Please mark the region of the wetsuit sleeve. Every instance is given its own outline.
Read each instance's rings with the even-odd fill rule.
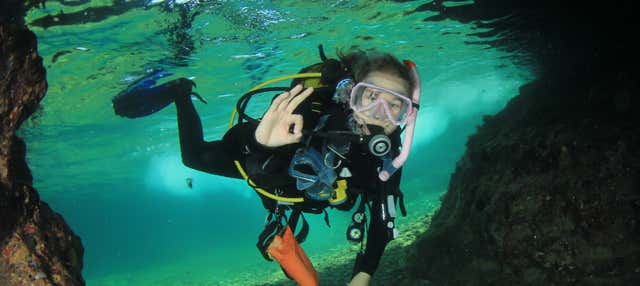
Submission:
[[[378,197],[372,201],[370,212],[371,219],[368,230],[365,251],[357,257],[355,266],[354,267],[353,276],[359,272],[364,272],[372,276],[378,268],[379,262],[384,252],[386,246],[393,238],[382,218],[382,210],[380,202],[384,198]],[[381,184],[381,188],[395,188],[396,190],[399,188],[401,173],[401,168],[392,176],[388,182]],[[377,190],[386,193],[394,193],[384,190]]]
[[[189,96],[178,96],[175,100],[177,111],[179,135],[182,160],[185,165],[191,168],[208,173],[234,178],[243,179],[235,166],[235,161],[245,162],[245,159],[252,154],[259,154],[267,157],[271,154],[281,152],[280,148],[271,148],[258,143],[255,137],[256,124],[247,123],[237,124],[227,131],[221,140],[208,142],[204,141],[201,121],[193,104]]]

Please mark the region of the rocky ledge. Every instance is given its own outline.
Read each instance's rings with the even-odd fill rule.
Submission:
[[[500,39],[483,42],[512,51],[521,51],[538,64],[538,79],[521,87],[518,95],[498,114],[485,117],[483,125],[468,139],[466,152],[458,163],[439,211],[434,215],[429,229],[417,239],[409,253],[407,269],[414,280],[430,285],[640,285],[640,130],[637,68],[631,64],[637,56],[638,45],[628,36],[634,32],[627,23],[633,16],[633,1],[615,1],[605,4],[568,3],[553,1],[522,1],[484,0],[472,5],[442,10],[441,15],[468,20],[488,19],[482,13],[499,20],[482,23],[495,29],[489,34]]]
[[[623,74],[594,81],[588,88],[567,87],[566,83],[542,79],[521,88],[521,94],[512,100],[503,111],[494,116],[486,117],[484,125],[468,141],[466,154],[459,162],[439,211],[434,217],[430,229],[417,241],[409,263],[412,276],[435,282],[435,285],[511,285],[524,283],[530,285],[637,285],[640,280],[640,187],[638,177],[640,169],[640,128],[636,124],[638,116],[633,107],[638,107],[637,85]]]
[[[32,177],[25,159],[26,149],[25,142],[15,135],[20,126],[37,108],[47,90],[46,74],[41,58],[38,54],[36,36],[23,25],[21,15],[3,15],[8,11],[23,11],[22,2],[9,0],[1,5],[0,22],[0,285],[85,285],[81,274],[84,250],[79,237],[75,235],[60,215],[56,213],[45,203],[40,200],[37,192],[32,186]]]

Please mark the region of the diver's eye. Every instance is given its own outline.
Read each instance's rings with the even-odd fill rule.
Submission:
[[[375,100],[377,95],[372,91],[369,91],[366,96],[368,97],[366,98],[373,101],[374,100]]]
[[[401,104],[399,102],[395,101],[390,104],[391,109],[395,112],[399,112],[401,108]]]

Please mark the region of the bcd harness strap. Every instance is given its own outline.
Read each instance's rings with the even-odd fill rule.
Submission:
[[[253,95],[267,91],[285,91],[289,89],[281,87],[265,87],[271,84],[289,79],[302,80],[305,87],[312,85],[317,88],[326,87],[325,83],[330,83],[334,85],[338,78],[342,77],[348,72],[338,60],[327,58],[324,52],[323,46],[319,44],[318,48],[322,62],[311,66],[319,67],[319,70],[306,68],[301,71],[302,73],[284,76],[263,82],[253,87],[239,99],[231,115],[229,122],[229,128],[232,127],[236,114],[239,114],[238,123],[244,120],[255,123],[259,123],[259,120],[251,118],[244,113],[245,108]],[[261,195],[268,198],[284,204],[290,204],[302,203],[306,201],[306,197],[283,197],[265,190],[257,186],[250,178],[237,159],[234,163],[237,170],[253,189]],[[346,200],[346,189],[347,187],[346,180],[336,180],[334,185],[333,196],[328,200],[330,205],[336,205],[340,204]],[[319,113],[318,106],[311,110]],[[312,102],[312,104],[320,104],[320,102]],[[324,125],[323,121],[320,125]]]
[[[305,241],[309,231],[309,224],[304,216],[302,207],[276,207],[276,209],[270,212],[267,217],[264,230],[260,234],[256,245],[260,252],[267,261],[272,261],[272,259],[268,253],[267,250],[276,235],[282,235],[288,225],[294,234],[295,232],[300,218],[302,221],[300,231],[295,236],[296,241],[301,244]],[[326,224],[330,226],[327,211],[323,209],[321,210],[306,210],[304,211],[315,213],[324,213],[325,217],[324,218]],[[286,208],[290,208],[291,212],[288,219],[286,215]]]
[[[389,238],[392,240],[398,237],[399,232],[395,224],[395,219],[397,216],[396,205],[399,201],[400,211],[402,216],[406,216],[406,212],[403,195],[400,189],[392,190],[388,190],[388,184],[382,183],[384,182],[379,182],[380,185],[379,190],[379,199],[381,206],[381,219],[386,229]]]

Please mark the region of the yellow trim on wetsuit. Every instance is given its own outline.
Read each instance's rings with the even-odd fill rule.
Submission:
[[[301,74],[296,74],[284,76],[269,80],[259,84],[250,89],[248,92],[250,92],[261,88],[272,83],[273,83],[289,79],[306,78],[319,78],[322,76],[321,73],[299,73]],[[233,122],[237,113],[237,109],[234,107],[232,114],[229,121],[229,129],[233,126]]]
[[[304,201],[304,197],[283,197],[275,195],[261,188],[257,187],[255,183],[249,178],[239,162],[240,161],[234,160],[235,165],[242,176],[254,190],[260,194],[277,201],[292,203],[299,203]],[[346,200],[347,196],[346,190],[347,188],[347,183],[346,179],[336,180],[337,186],[334,190],[335,196],[328,200],[331,205],[338,205],[342,203]]]
[[[330,200],[329,198],[329,203],[332,205],[339,205],[346,201],[347,197],[346,188],[347,190],[347,180],[343,179],[336,181],[337,185],[337,186],[334,190],[334,195]]]
[[[285,202],[294,203],[299,203],[304,201],[304,198],[300,197],[294,198],[286,197],[282,197],[272,194],[265,190],[256,186],[254,182],[248,177],[246,173],[237,160],[233,160],[238,170],[242,176],[249,184],[255,190],[260,194],[264,195],[265,196],[274,200]]]

